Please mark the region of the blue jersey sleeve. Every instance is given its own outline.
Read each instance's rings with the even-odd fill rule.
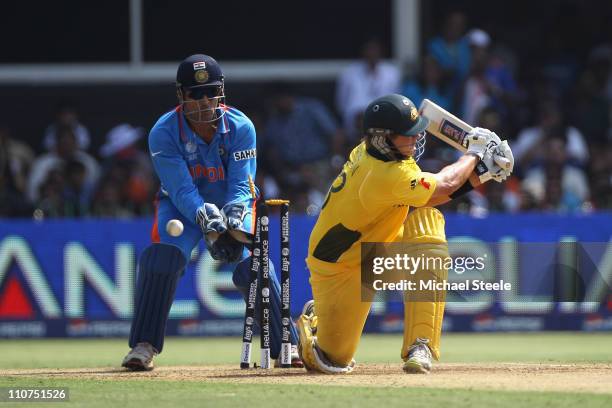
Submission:
[[[236,132],[235,141],[230,147],[228,165],[228,188],[227,192],[226,203],[245,202],[252,198],[249,183],[249,175],[254,183],[256,172],[256,134],[254,126],[251,121],[247,119]]]
[[[197,208],[204,204],[204,200],[200,195],[197,188],[193,182],[186,163],[174,139],[168,130],[161,128],[154,128],[149,135],[149,145],[150,153],[155,170],[161,182],[161,187],[163,191],[167,193],[171,201],[184,216],[195,223]]]

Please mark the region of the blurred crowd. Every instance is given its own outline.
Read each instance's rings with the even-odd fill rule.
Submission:
[[[554,57],[528,70],[538,75],[520,75],[529,61],[521,61],[509,46],[498,42],[482,29],[467,26],[465,16],[459,12],[449,13],[440,35],[427,40],[418,63],[399,67],[383,60],[384,48],[376,38],[364,43],[360,61],[349,66],[337,77],[334,106],[329,106],[317,99],[301,95],[288,83],[271,84],[265,95],[270,97],[265,106],[237,106],[248,114],[255,124],[258,136],[258,175],[256,181],[267,197],[283,197],[291,200],[294,211],[315,214],[324,200],[329,184],[338,173],[351,149],[360,141],[362,111],[372,99],[390,93],[402,93],[419,105],[424,98],[430,99],[473,125],[489,128],[510,142],[517,164],[513,177],[503,184],[490,182],[448,205],[447,209],[483,216],[491,212],[541,211],[560,212],[588,212],[612,207],[612,44],[594,45],[585,61]],[[105,217],[122,218],[152,214],[154,197],[159,185],[147,153],[145,130],[126,123],[119,124],[108,131],[104,143],[97,152],[91,151],[89,130],[80,122],[76,108],[68,104],[59,107],[55,119],[41,134],[40,146],[28,146],[15,137],[8,128],[0,127],[0,217]],[[418,164],[426,171],[437,171],[458,157],[458,152],[429,136],[425,155]],[[34,150],[45,151],[36,157]]]
[[[497,43],[485,30],[467,26],[465,14],[453,11],[447,16],[440,35],[427,40],[417,66],[398,67],[383,60],[384,50],[380,42],[373,38],[363,45],[361,60],[345,69],[336,81],[334,111],[317,102],[290,92],[284,87],[276,95],[260,127],[260,182],[271,195],[284,194],[309,214],[317,211],[331,182],[350,151],[360,141],[362,112],[370,101],[385,94],[396,92],[407,96],[418,106],[424,98],[430,99],[473,125],[491,129],[511,144],[517,164],[513,177],[503,184],[491,182],[448,204],[445,209],[483,216],[491,212],[544,211],[563,213],[578,213],[612,208],[612,43],[593,46],[584,62],[565,55],[554,33],[550,33],[551,56],[536,67],[532,61],[521,61],[508,45]],[[456,159],[460,153],[429,135],[425,154],[418,164],[423,170],[435,172]],[[530,73],[522,75],[522,69]]]
[[[96,154],[89,153],[90,137],[87,128],[79,122],[76,110],[71,105],[61,105],[58,110],[56,120],[45,130],[42,140],[45,152],[36,157],[33,149],[15,138],[7,128],[0,128],[0,217],[33,217],[37,219],[64,217],[101,217],[124,218],[151,214],[153,210],[153,198],[158,185],[146,148],[144,130],[127,124],[118,124],[107,133],[105,142]]]

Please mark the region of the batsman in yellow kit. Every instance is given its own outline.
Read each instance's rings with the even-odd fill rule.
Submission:
[[[402,95],[392,94],[374,100],[364,111],[364,139],[351,153],[340,174],[332,183],[318,219],[310,235],[307,261],[314,300],[307,303],[298,321],[300,354],[307,369],[327,373],[349,373],[355,366],[354,356],[372,302],[361,299],[361,242],[387,243],[398,241],[414,243],[416,248],[443,256],[448,256],[443,214],[434,207],[470,190],[478,183],[478,178],[473,176],[475,167],[486,155],[488,143],[499,139],[495,134],[485,129],[477,128],[467,135],[469,146],[465,155],[436,174],[421,171],[416,162],[424,150],[425,135],[428,119],[420,115],[412,101]],[[442,292],[439,297],[428,302],[405,302],[404,335],[401,351],[405,372],[430,372],[432,357],[438,360],[440,353],[440,339],[445,300]],[[445,280],[447,270],[428,270],[430,274]]]

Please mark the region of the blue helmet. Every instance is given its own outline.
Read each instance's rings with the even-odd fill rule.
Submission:
[[[215,122],[224,115],[225,111],[221,105],[225,102],[224,87],[224,76],[220,66],[215,59],[207,55],[201,54],[196,54],[188,57],[180,63],[177,71],[176,80],[177,96],[184,110],[185,103],[193,103],[191,110],[190,108],[189,119],[195,122],[208,123]],[[198,101],[205,96],[211,102],[212,108],[206,108],[202,109]],[[212,117],[202,120],[202,113],[214,111]],[[189,100],[185,98],[193,99],[193,101]]]

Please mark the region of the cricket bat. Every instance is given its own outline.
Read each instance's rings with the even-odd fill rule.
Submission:
[[[426,131],[451,146],[460,151],[465,153],[467,149],[466,135],[473,129],[473,127],[428,99],[424,99],[419,108],[419,113],[429,119],[429,124]],[[475,171],[479,178],[483,183],[490,179],[489,170],[482,160],[476,166]]]
[[[466,135],[474,128],[433,102],[428,99],[424,99],[419,108],[420,114],[431,120],[426,130],[429,133],[455,148],[463,152],[467,151],[467,144],[465,140]]]

